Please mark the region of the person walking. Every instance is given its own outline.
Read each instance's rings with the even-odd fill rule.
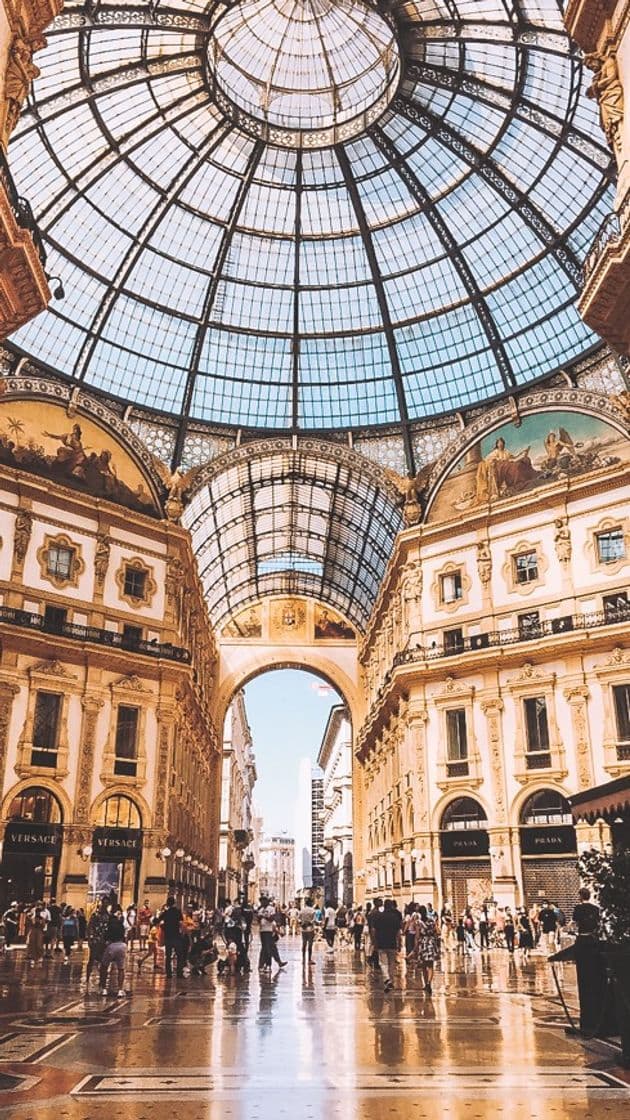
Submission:
[[[360,952],[363,945],[363,939],[365,924],[365,917],[362,906],[360,906],[355,909],[353,916],[351,930],[353,938],[354,946],[355,951]]]
[[[277,945],[277,941],[280,936],[276,919],[275,907],[268,903],[259,911],[259,930],[261,945],[259,961],[259,971],[271,972],[272,960],[275,960],[279,968],[284,968],[288,962],[280,960]]]
[[[86,983],[89,987],[90,978],[95,965],[100,966],[105,948],[109,915],[108,906],[106,898],[102,896],[88,921],[87,926],[88,956],[86,971]]]
[[[61,932],[64,951],[64,958],[63,963],[67,965],[70,961],[70,956],[74,943],[79,939],[79,925],[75,910],[71,907],[67,907],[63,915]]]
[[[402,916],[396,906],[393,899],[385,899],[383,910],[377,910],[373,923],[373,930],[378,956],[378,961],[384,977],[384,991],[390,991],[394,985],[394,975],[397,955],[401,942]]]
[[[181,910],[177,907],[174,896],[169,896],[160,918],[160,923],[164,936],[165,962],[165,974],[168,979],[172,979],[172,959],[174,953],[176,960],[176,974],[178,978],[184,978],[184,943],[182,935],[182,928],[183,918]]]
[[[3,915],[3,921],[5,929],[5,945],[8,950],[17,939],[18,935],[19,910],[17,901],[13,901]]]
[[[424,982],[424,990],[428,995],[432,995],[432,985],[435,961],[439,955],[439,942],[435,920],[431,919],[425,906],[419,905],[416,926],[416,943],[415,950],[417,959],[422,971]]]
[[[148,899],[145,899],[138,912],[137,918],[138,922],[139,947],[142,952],[146,950],[153,914]]]
[[[28,916],[28,929],[26,941],[26,957],[29,963],[29,967],[34,967],[36,963],[41,963],[43,958],[44,950],[45,919],[43,915],[43,903],[38,903],[30,912]]]
[[[525,910],[521,910],[518,921],[519,949],[521,950],[523,963],[525,963],[529,960],[529,956],[534,946],[534,936],[530,917]]]
[[[312,953],[315,934],[315,908],[314,910],[312,899],[308,897],[305,902],[299,913],[299,919],[301,931],[302,943],[302,960],[303,968],[307,963],[309,967],[312,965]]]
[[[489,933],[489,920],[487,907],[484,905],[481,910],[479,916],[478,925],[480,948],[481,950],[490,948]]]
[[[329,900],[325,906],[323,921],[323,930],[328,949],[330,952],[334,951],[334,947],[336,931],[336,912],[331,902]]]
[[[544,899],[538,916],[541,932],[541,936],[544,941],[544,945],[549,953],[555,952],[557,947],[558,919],[557,909],[550,904],[549,900]]]
[[[118,986],[117,996],[120,998],[126,995],[124,985],[126,950],[127,946],[125,926],[122,909],[118,904],[109,916],[105,937],[105,947],[100,965],[100,988],[102,996],[108,996],[108,982],[110,966],[114,965]]]
[[[515,926],[514,917],[509,907],[506,906],[504,920],[504,933],[505,943],[509,953],[514,953],[515,943]]]

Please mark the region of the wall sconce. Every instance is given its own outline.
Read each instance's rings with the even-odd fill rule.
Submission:
[[[405,852],[401,847],[398,852],[398,859],[402,861],[405,857]]]
[[[86,845],[81,848],[77,849],[77,854],[81,857],[84,862],[86,862],[90,859],[93,850],[91,845]]]
[[[52,276],[46,273],[46,278],[51,288],[53,298],[58,299],[63,299],[65,296],[65,290],[61,278],[57,276]],[[53,282],[55,282],[55,288],[52,287]]]
[[[184,862],[188,863],[189,865],[192,861],[192,856],[190,855],[186,855],[184,858]]]
[[[170,857],[172,853],[171,854],[171,849],[167,847],[163,847],[156,852],[157,858],[162,859],[166,859]]]
[[[413,861],[417,861],[420,858],[421,854],[419,850],[415,848],[414,847],[411,851],[411,857]]]
[[[193,859],[192,862],[192,867],[197,868],[199,867],[199,862],[197,859]]]
[[[175,857],[179,859],[183,858],[185,853],[183,848],[177,848],[175,852]]]

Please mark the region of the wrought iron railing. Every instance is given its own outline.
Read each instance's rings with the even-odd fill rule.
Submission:
[[[530,642],[549,636],[556,636],[576,630],[592,629],[623,622],[630,623],[630,603],[621,606],[587,614],[568,615],[542,621],[537,625],[482,633],[463,637],[457,649],[434,642],[429,646],[415,645],[396,654],[393,661],[394,667],[418,661],[457,657],[469,652]]]
[[[11,208],[17,223],[20,227],[30,232],[43,268],[46,266],[47,256],[42,237],[31,207],[30,203],[19,194],[11,174],[4,150],[0,149],[0,179],[10,203]]]
[[[190,652],[185,648],[176,646],[171,643],[161,643],[156,640],[147,640],[119,632],[91,626],[48,619],[43,615],[7,606],[0,606],[0,623],[11,624],[41,633],[59,636],[82,642],[87,642],[140,654],[155,658],[160,658],[187,663],[191,660]]]
[[[616,212],[610,212],[600,226],[593,243],[584,262],[582,273],[582,281],[585,285],[594,270],[605,248],[612,242],[618,240],[621,236],[621,227],[619,217]]]

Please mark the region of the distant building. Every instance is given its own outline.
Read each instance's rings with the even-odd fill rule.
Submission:
[[[352,841],[352,732],[347,709],[342,703],[332,707],[324,733],[317,761],[323,772],[323,847],[326,851],[324,873],[324,896],[336,904],[351,905],[353,892]]]
[[[240,692],[235,695],[227,713],[224,726],[223,745],[221,807],[219,839],[219,867],[218,898],[234,899],[242,889],[243,881],[242,858],[252,839],[252,792],[257,777],[251,734],[246,714],[244,694]]]
[[[259,849],[258,890],[260,898],[266,896],[272,898],[279,904],[289,904],[295,897],[295,843],[294,838],[282,834],[277,836],[265,837],[261,840]]]
[[[311,819],[312,885],[313,891],[320,894],[323,892],[325,876],[324,832],[324,780],[323,775],[319,767],[313,767],[311,779]]]

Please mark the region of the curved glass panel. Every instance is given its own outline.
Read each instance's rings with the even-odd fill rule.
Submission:
[[[62,277],[67,296],[14,335],[13,346],[59,373],[122,400],[188,420],[262,429],[329,429],[398,423],[467,407],[530,383],[571,362],[596,342],[574,307],[583,257],[597,226],[611,206],[610,162],[593,103],[585,99],[583,65],[564,31],[556,0],[524,5],[513,0],[394,0],[385,16],[367,0],[347,0],[370,44],[368,71],[352,51],[336,51],[339,5],[325,0],[253,0],[243,5],[175,0],[169,5],[113,3],[64,7],[38,59],[41,71],[11,144],[10,160],[20,191],[32,203],[49,251],[48,272]],[[217,75],[227,56],[241,68],[229,92],[252,109],[253,88],[269,89],[267,111],[278,115],[273,125],[246,112],[242,124],[222,102]],[[392,60],[370,37],[375,26],[394,36],[401,68],[393,100],[373,117],[367,102],[381,91]],[[314,17],[303,24],[304,68],[292,49],[284,53],[278,29],[309,10]],[[274,40],[270,55],[248,41],[250,3]],[[330,146],[292,127],[333,117]],[[336,59],[325,75],[316,59],[316,25]],[[224,28],[239,39],[239,56],[212,54]],[[358,107],[367,113],[359,135],[344,134],[343,115]],[[276,80],[292,88],[290,103],[271,95]]]

